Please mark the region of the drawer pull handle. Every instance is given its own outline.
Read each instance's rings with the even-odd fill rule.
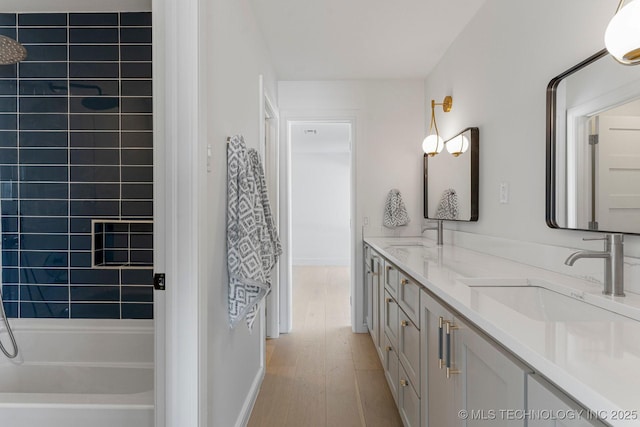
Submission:
[[[403,388],[404,387],[408,386],[408,381],[404,379],[402,379],[400,380],[400,384]]]
[[[391,352],[392,351],[392,347],[390,346],[386,346],[385,350],[388,352]]]
[[[438,319],[438,363],[439,369],[442,369],[444,365],[443,350],[443,327],[444,319],[441,315]]]
[[[446,348],[446,378],[449,379],[452,375],[461,373],[461,371],[457,370],[452,367],[452,360],[453,358],[451,354],[451,341],[452,331],[459,328],[451,323],[453,322],[446,321],[445,324]]]
[[[406,279],[402,279],[401,283],[402,285],[406,285],[410,282]]]
[[[385,299],[387,303],[389,303],[393,301],[392,298],[388,297]]]
[[[401,326],[404,327],[405,327],[409,326],[409,322],[405,320],[402,320],[401,322]]]

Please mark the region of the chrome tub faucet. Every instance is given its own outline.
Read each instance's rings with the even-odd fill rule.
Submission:
[[[565,265],[572,266],[579,258],[599,258],[604,259],[605,263],[604,280],[604,286],[603,295],[624,296],[624,258],[623,245],[624,235],[616,233],[614,234],[608,234],[603,238],[584,238],[585,241],[592,240],[604,240],[604,251],[581,250],[570,255],[565,261]]]

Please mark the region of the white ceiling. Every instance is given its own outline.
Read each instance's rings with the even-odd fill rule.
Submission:
[[[250,0],[258,25],[261,29],[280,80],[382,79],[409,78],[425,78],[459,33],[486,0]]]

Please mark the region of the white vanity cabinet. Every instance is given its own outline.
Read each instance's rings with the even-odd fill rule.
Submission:
[[[599,420],[593,412],[583,408],[572,398],[534,371],[535,359],[530,362],[526,353],[519,358],[508,350],[509,341],[500,342],[497,334],[494,338],[488,334],[495,325],[489,324],[491,317],[473,309],[465,299],[467,295],[457,282],[449,291],[450,279],[445,277],[446,269],[421,273],[422,265],[411,259],[405,263],[391,253],[387,254],[373,239],[366,260],[368,264],[367,285],[368,324],[384,368],[385,375],[405,427],[474,427],[478,426],[537,427],[603,427],[612,421],[604,418]],[[434,283],[442,276],[444,283]]]
[[[385,296],[382,302],[383,311],[384,331],[394,349],[398,349],[398,339],[399,331],[398,327],[399,323],[399,307],[395,299],[387,292],[385,292]]]
[[[373,309],[374,305],[373,298],[373,286],[372,263],[372,250],[367,244],[364,247],[364,270],[363,268],[365,287],[365,297],[366,303],[365,322],[370,333],[373,331]]]
[[[453,316],[443,306],[439,304],[424,291],[421,291],[420,313],[421,323],[421,334],[420,338],[422,354],[421,361],[421,388],[426,398],[422,402],[422,426],[455,426],[462,425],[457,413],[458,409],[455,400],[455,384],[459,379],[456,375],[452,378],[446,378],[444,338],[446,322],[453,321]]]
[[[527,407],[532,415],[528,423],[528,427],[604,427],[605,425],[597,419],[596,414],[581,407],[560,390],[536,374],[532,374],[528,376],[527,385]]]
[[[420,286],[400,271],[398,277],[397,294],[396,298],[401,308],[411,320],[414,324],[418,324],[420,305],[419,306],[420,296]]]
[[[399,361],[397,352],[385,334],[384,345],[384,353],[383,364],[385,376],[395,402],[398,406],[398,393],[399,371]]]
[[[399,283],[400,274],[397,268],[392,264],[385,260],[385,271],[384,284],[385,288],[394,299],[397,298],[398,287]]]
[[[404,365],[401,363],[399,364],[398,399],[397,403],[400,415],[405,427],[419,427],[421,419],[420,420],[421,400],[414,386],[406,372]]]
[[[420,353],[419,304],[420,293],[418,285],[412,281],[394,265],[385,260],[385,270],[384,296],[381,301],[386,345],[383,361],[386,378],[395,400],[405,427],[420,427]]]
[[[384,287],[381,281],[381,274],[383,261],[379,254],[378,254],[367,245],[364,246],[365,265],[364,272],[365,276],[366,313],[365,321],[380,360],[384,360],[384,337],[380,299],[382,291],[382,296],[384,296]]]
[[[526,407],[525,388],[527,369],[509,356],[468,323],[455,316],[423,290],[420,298],[421,304],[422,334],[421,339],[422,351],[421,386],[428,398],[422,401],[423,420],[422,424],[430,426],[525,426],[525,420],[515,416],[511,417],[503,410],[524,411]]]

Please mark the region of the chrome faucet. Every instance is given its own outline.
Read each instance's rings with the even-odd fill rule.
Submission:
[[[604,251],[596,251],[584,250],[573,253],[566,259],[565,264],[571,267],[579,258],[601,258],[605,261],[604,284],[603,295],[624,296],[624,281],[623,277],[624,267],[623,240],[623,234],[608,234],[603,238],[585,238],[582,240],[604,240]]]
[[[443,220],[437,220],[435,226],[423,226],[421,232],[421,234],[428,230],[436,230],[437,232],[437,245],[439,246],[443,246]]]

